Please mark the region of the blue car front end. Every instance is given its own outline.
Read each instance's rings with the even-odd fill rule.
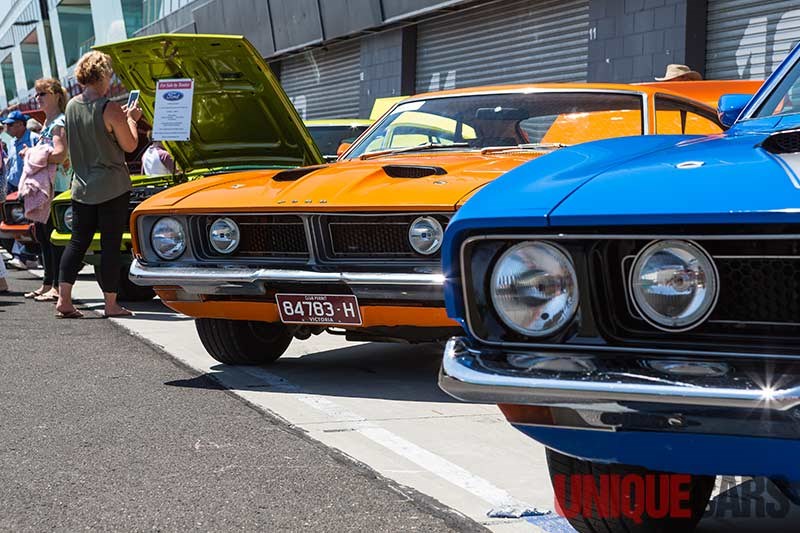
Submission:
[[[795,50],[742,112],[742,117],[726,134],[707,137],[643,137],[602,141],[567,148],[523,165],[483,188],[450,222],[443,249],[448,314],[462,324],[467,336],[448,341],[439,382],[447,393],[465,401],[497,403],[514,427],[561,454],[596,464],[625,464],[657,471],[706,476],[725,474],[770,477],[796,499],[790,488],[800,477],[800,367],[800,107],[775,92],[800,89],[799,48]]]

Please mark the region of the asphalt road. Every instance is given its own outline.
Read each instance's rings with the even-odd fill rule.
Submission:
[[[310,438],[288,424],[249,405],[208,378],[180,366],[162,352],[132,336],[111,321],[90,313],[84,320],[55,320],[53,304],[25,301],[20,294],[39,285],[31,274],[11,271],[9,281],[15,293],[0,295],[0,531],[79,530],[181,530],[470,531],[481,527],[426,496],[377,475],[373,470]]]

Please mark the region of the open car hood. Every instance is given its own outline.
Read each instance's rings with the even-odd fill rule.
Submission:
[[[190,142],[168,141],[164,143],[184,171],[200,168],[244,165],[290,167],[323,163],[322,157],[290,101],[255,48],[242,36],[161,34],[94,47],[112,56],[115,71],[129,90],[139,89],[141,93],[139,102],[145,117],[152,123],[154,116],[155,89],[158,79],[191,78],[195,81]]]

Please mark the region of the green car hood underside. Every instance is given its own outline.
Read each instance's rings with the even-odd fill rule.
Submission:
[[[112,56],[114,70],[129,90],[137,89],[141,91],[139,102],[146,120],[153,122],[156,82],[161,79],[190,78],[195,81],[192,113],[190,141],[169,141],[163,142],[184,171],[200,168],[248,165],[263,167],[290,167],[321,164],[323,159],[293,106],[267,65],[253,46],[242,36],[162,34],[94,47]]]

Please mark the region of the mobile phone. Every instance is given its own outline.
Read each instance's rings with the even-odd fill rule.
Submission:
[[[131,107],[135,106],[138,101],[140,93],[140,90],[134,90],[130,91],[129,96],[127,102],[127,108],[131,108]]]

